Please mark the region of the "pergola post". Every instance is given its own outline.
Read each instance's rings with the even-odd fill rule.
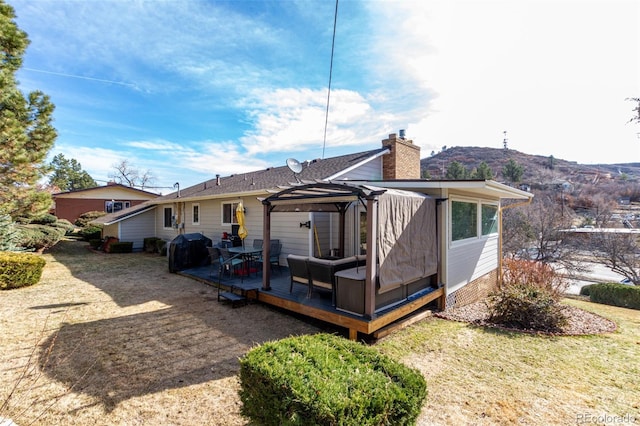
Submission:
[[[345,224],[346,208],[340,208],[339,215],[339,252],[338,256],[345,257]]]
[[[378,198],[376,194],[375,196],[367,197],[366,201],[367,205],[367,221],[366,246],[367,250],[366,255],[366,269],[364,295],[365,300],[364,311],[365,317],[372,318],[375,312],[375,288],[377,280],[377,233],[378,211]]]
[[[270,257],[270,205],[264,202],[263,207],[263,246],[262,250],[263,268],[263,275],[262,290],[267,291],[271,290],[270,283],[270,274],[271,270]]]

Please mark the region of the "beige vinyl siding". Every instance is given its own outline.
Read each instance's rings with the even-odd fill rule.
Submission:
[[[103,238],[110,237],[115,237],[119,239],[120,239],[120,223],[116,223],[112,224],[103,226],[102,232],[102,236]]]
[[[155,230],[154,219],[155,215],[154,211],[148,211],[135,216],[134,216],[127,220],[119,222],[120,226],[120,240],[123,241],[133,242],[133,250],[137,251],[143,249],[144,238],[152,237],[155,236]]]
[[[292,212],[280,212],[271,214],[271,239],[279,239],[282,244],[281,264],[286,264],[286,256],[289,254],[296,254],[306,256],[312,255],[312,230],[305,227],[300,228],[300,223],[311,220],[311,214],[303,212],[298,213]]]
[[[317,212],[313,214],[312,223],[317,231],[318,239],[317,242],[313,226],[311,230],[312,234],[313,250],[314,256],[327,256],[331,254],[331,249],[335,249],[339,248],[339,213]],[[318,252],[318,242],[320,247],[320,252]]]
[[[172,204],[160,204],[155,210],[155,229],[157,237],[169,242],[175,238],[179,234],[178,229],[170,228],[164,228],[164,209],[168,207],[172,207]],[[173,213],[175,216],[176,212],[174,207]]]

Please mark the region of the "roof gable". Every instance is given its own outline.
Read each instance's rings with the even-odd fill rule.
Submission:
[[[159,194],[154,193],[131,187],[120,184],[109,184],[109,185],[63,192],[55,193],[51,196],[55,198],[79,198],[108,199],[124,197],[140,200],[146,200],[159,197]]]

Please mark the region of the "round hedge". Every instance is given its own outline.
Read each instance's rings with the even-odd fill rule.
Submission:
[[[2,290],[34,285],[39,282],[44,267],[46,263],[42,257],[31,253],[0,252],[0,288]]]

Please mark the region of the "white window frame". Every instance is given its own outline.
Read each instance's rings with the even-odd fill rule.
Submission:
[[[200,203],[193,203],[192,206],[191,210],[192,216],[192,225],[197,226],[201,225],[200,224],[200,220],[201,214]],[[196,208],[197,210],[197,215],[196,212]]]
[[[126,209],[130,207],[130,201],[116,200],[109,200],[105,201],[105,206],[104,211],[108,213],[113,213]],[[116,204],[120,204],[120,208],[116,210]]]
[[[499,206],[497,202],[480,201],[480,237],[487,237],[499,234],[499,226],[500,228],[499,220],[500,222],[499,215]],[[493,232],[485,233],[483,227],[484,229],[484,222],[483,209],[485,206],[488,207],[495,208],[495,231]]]
[[[171,229],[173,228],[174,216],[173,207],[164,207],[163,210],[163,229]],[[171,224],[168,226],[166,226],[166,211],[169,210],[170,212]]]
[[[481,199],[462,197],[451,197],[449,205],[449,220],[450,224],[449,235],[449,241],[452,246],[458,245],[489,238],[498,235],[500,231],[499,226],[499,202]],[[475,235],[455,240],[453,238],[453,231],[454,227],[453,218],[453,202],[458,202],[472,204],[476,205],[476,226]],[[496,228],[495,232],[485,233],[483,231],[483,206],[495,208],[496,220]]]
[[[235,213],[238,204],[241,203],[241,200],[238,200],[234,201],[230,201],[222,202],[221,205],[221,224],[224,225],[230,226],[231,225],[236,225],[238,224]],[[231,211],[230,210],[231,216],[231,221],[229,222],[225,222],[224,212],[225,208],[226,205],[230,205]]]

